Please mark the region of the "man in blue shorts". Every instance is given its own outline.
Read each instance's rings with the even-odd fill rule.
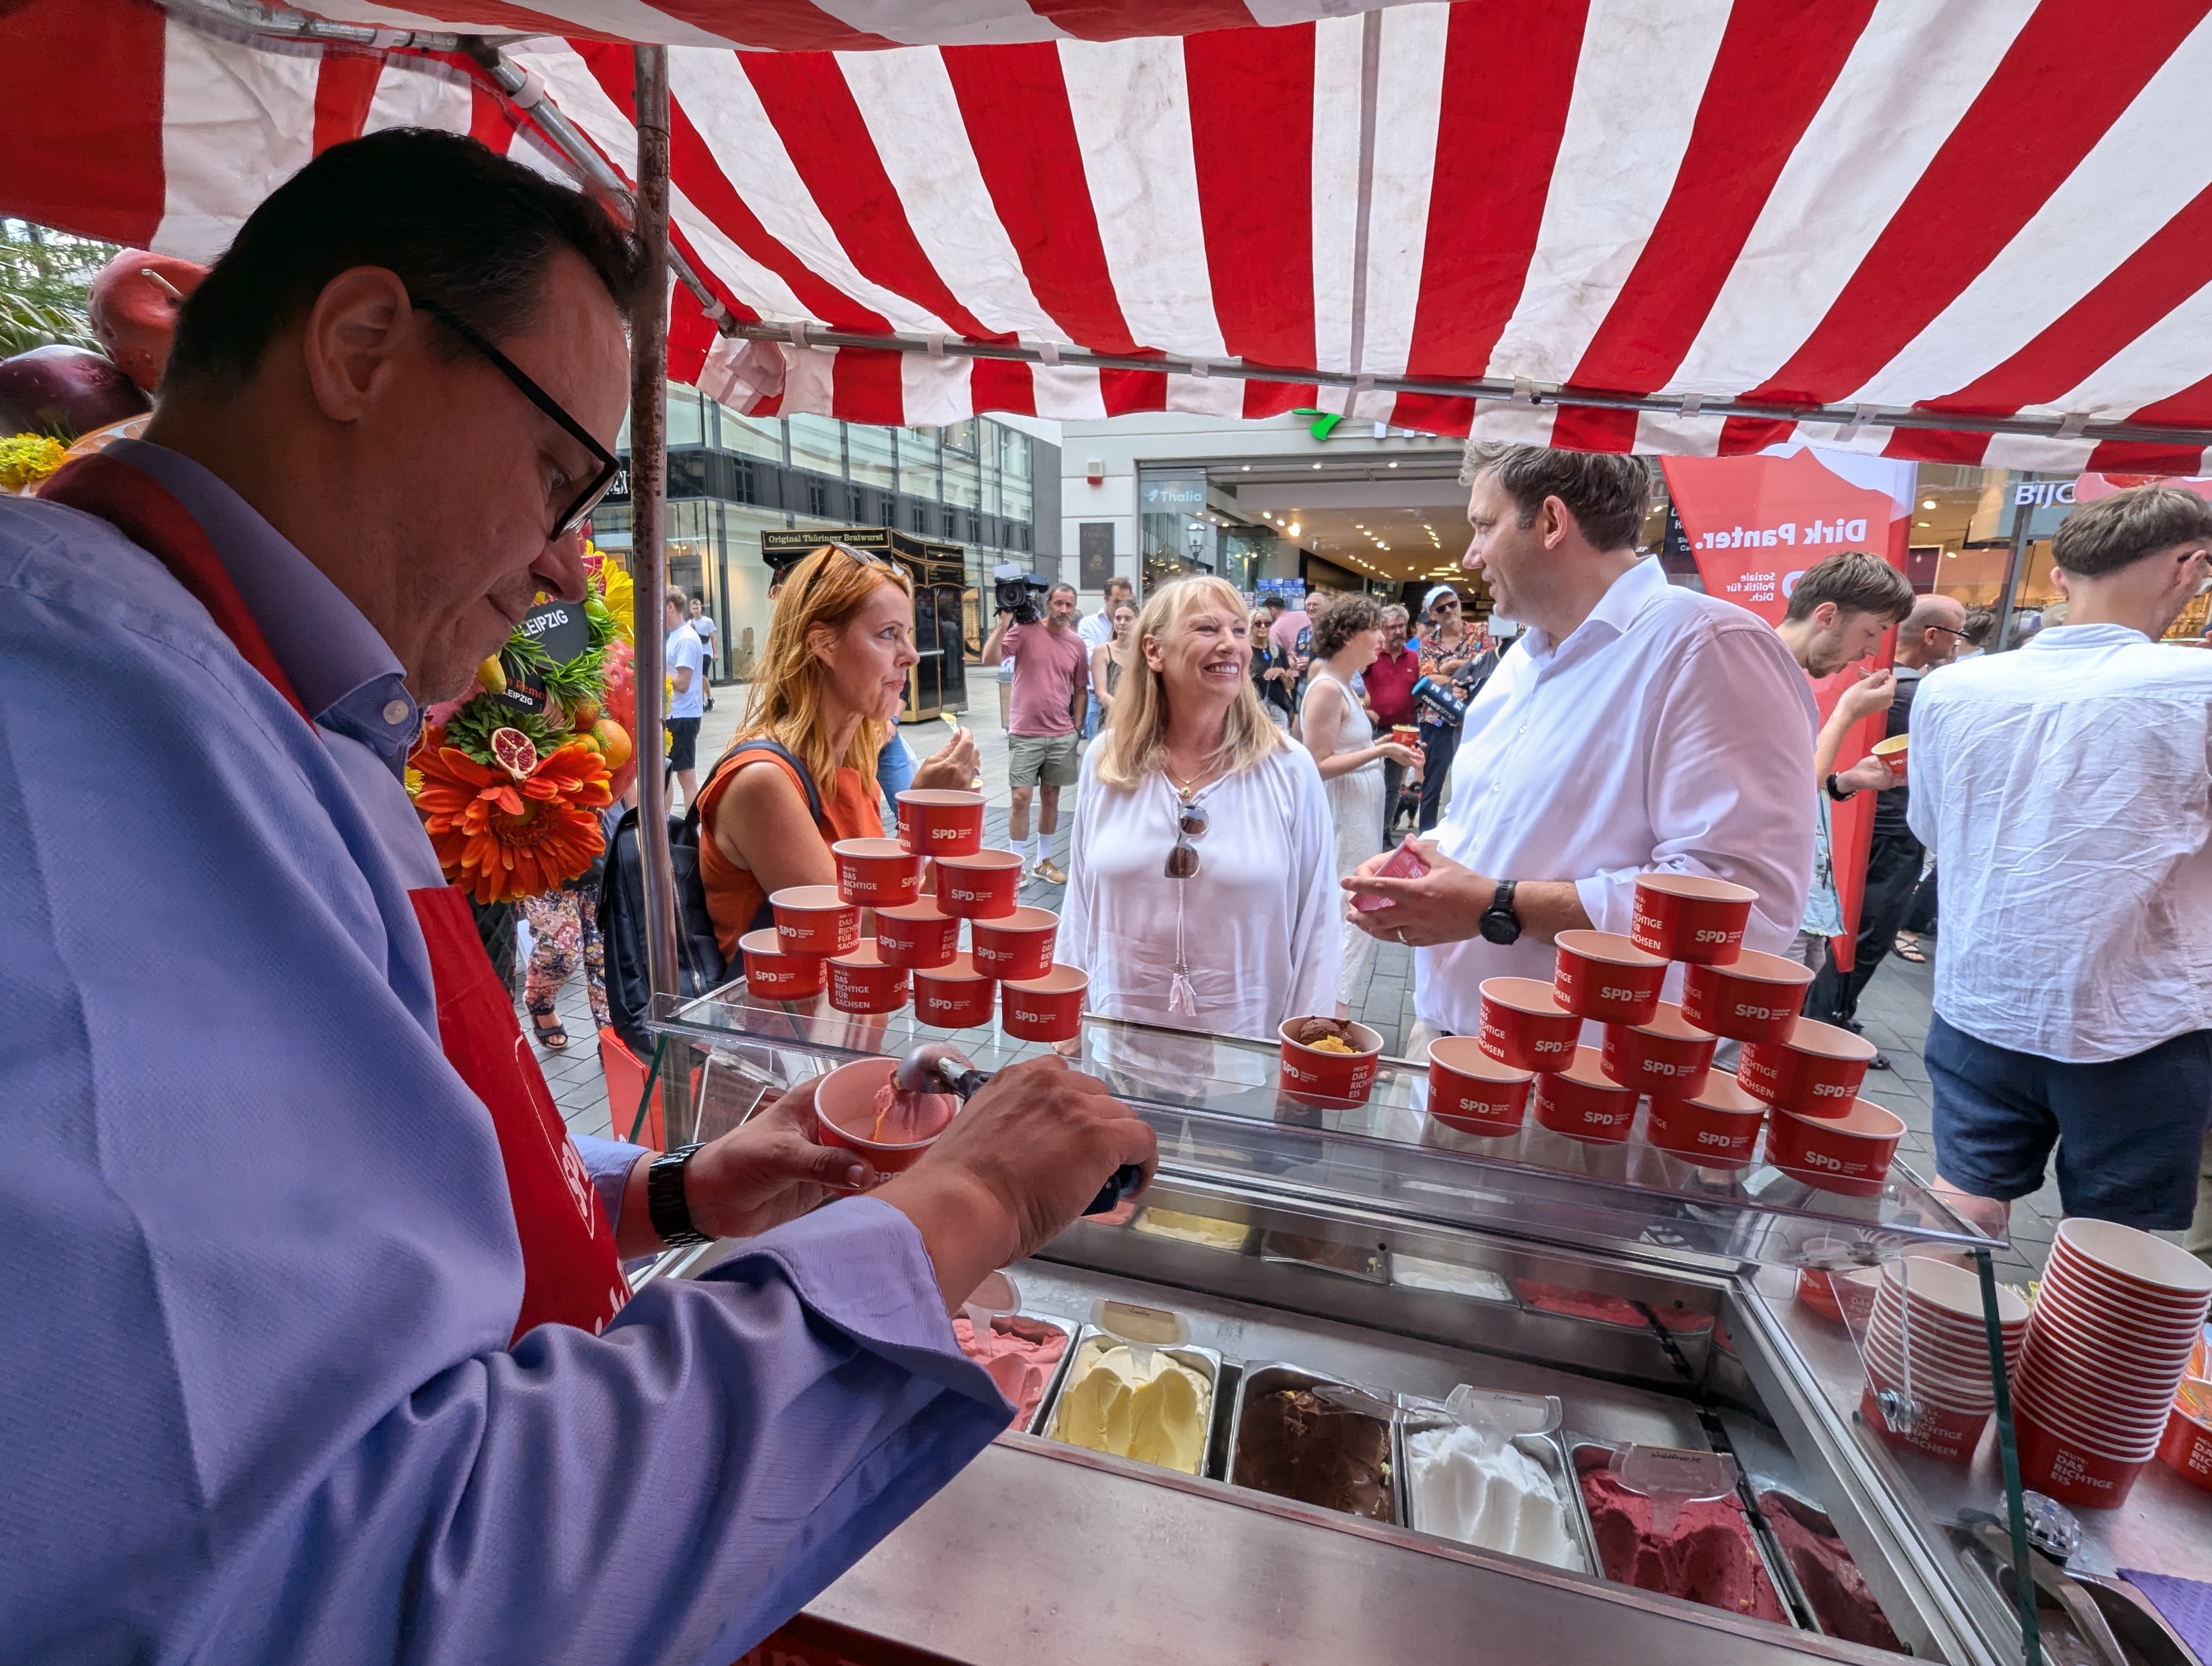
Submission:
[[[2177,486],[2128,489],[2076,509],[2055,535],[2053,581],[2070,602],[2067,617],[2013,652],[1985,655],[1929,676],[1914,706],[1910,763],[1910,829],[1939,860],[1942,879],[1933,1018],[1926,1045],[1940,1188],[1978,1226],[2002,1236],[2011,1200],[2038,1191],[2052,1146],[2064,1211],[2154,1230],[2188,1226],[2212,1096],[2212,656],[2159,642],[2212,571],[2212,504]]]

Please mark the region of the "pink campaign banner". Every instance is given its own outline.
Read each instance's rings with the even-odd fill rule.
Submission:
[[[1707,593],[1739,604],[1773,625],[1780,624],[1796,579],[1825,556],[1853,550],[1875,553],[1905,571],[1915,473],[1911,462],[1797,447],[1750,456],[1661,459],[1671,499]],[[1848,803],[1832,806],[1832,857],[1846,931],[1833,941],[1838,967],[1851,969],[1871,827],[1874,797],[1862,793]],[[1875,668],[1891,664],[1894,634],[1886,636],[1874,659],[1813,683],[1824,723],[1843,690]],[[1856,763],[1882,733],[1885,715],[1877,712],[1847,733],[1837,757],[1838,770]]]

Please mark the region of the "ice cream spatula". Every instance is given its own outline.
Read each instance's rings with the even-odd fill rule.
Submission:
[[[981,1071],[959,1049],[945,1043],[927,1043],[908,1052],[893,1072],[893,1084],[902,1093],[951,1092],[964,1103],[991,1079],[991,1073]],[[1122,1164],[1115,1171],[1083,1213],[1086,1217],[1109,1213],[1143,1183],[1143,1170],[1136,1164]]]

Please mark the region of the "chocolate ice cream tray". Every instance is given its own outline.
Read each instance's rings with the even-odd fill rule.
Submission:
[[[1271,1230],[1261,1234],[1259,1257],[1265,1262],[1293,1263],[1374,1284],[1388,1283],[1386,1251],[1374,1246],[1346,1244],[1332,1240]]]
[[[1368,1414],[1389,1431],[1391,1509],[1389,1524],[1403,1526],[1408,1519],[1402,1462],[1395,1431],[1398,1418],[1393,1400],[1389,1395],[1285,1362],[1249,1363],[1243,1369],[1229,1432],[1225,1478],[1233,1485],[1249,1486],[1237,1475],[1243,1449],[1243,1417],[1246,1406],[1257,1398],[1284,1390],[1335,1389],[1373,1401],[1376,1408]]]
[[[1513,1436],[1510,1444],[1542,1468],[1561,1495],[1569,1532],[1585,1560],[1584,1572],[1595,1578],[1605,1578],[1594,1529],[1565,1438],[1556,1420],[1559,1402],[1552,1396],[1555,1419],[1552,1427],[1543,1432]],[[1415,1521],[1409,1442],[1412,1436],[1430,1429],[1448,1426],[1453,1422],[1440,1403],[1402,1395],[1398,1397],[1401,1414],[1396,1419],[1397,1472],[1406,1505],[1406,1525],[1413,1531],[1421,1531]]]
[[[1215,1349],[1185,1343],[1167,1345],[1158,1349],[1206,1378],[1209,1393],[1206,1449],[1199,1473],[1203,1477],[1219,1479],[1215,1455],[1222,1449],[1223,1432],[1229,1420],[1221,1387],[1225,1375],[1224,1356]],[[1087,1322],[1077,1328],[1074,1339],[1063,1358],[1060,1368],[1028,1432],[1048,1438],[1058,1438],[1052,1432],[1063,1395],[1072,1383],[1075,1361],[1092,1339],[1103,1340],[1110,1346],[1120,1346],[1120,1339]]]
[[[1743,1507],[1748,1538],[1791,1626],[1798,1630],[1817,1630],[1808,1621],[1797,1583],[1759,1525],[1759,1519],[1743,1497],[1743,1482],[1740,1474],[1736,1501]],[[1587,1515],[1587,1503],[1583,1495],[1578,1476],[1584,1468],[1606,1468],[1615,1448],[1608,1443],[1567,1436],[1563,1438],[1568,1454],[1576,1496]],[[1593,1571],[1599,1578],[1611,1578],[1600,1560],[1594,1557]],[[1595,1551],[1594,1526],[1591,1544]]]

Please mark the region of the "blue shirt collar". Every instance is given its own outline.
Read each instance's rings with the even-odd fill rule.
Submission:
[[[404,685],[404,671],[379,632],[337,586],[225,482],[197,461],[168,448],[139,441],[122,441],[109,447],[112,455],[143,471],[172,493],[204,531],[294,690],[316,723],[368,746],[398,774],[421,727],[421,711]]]

